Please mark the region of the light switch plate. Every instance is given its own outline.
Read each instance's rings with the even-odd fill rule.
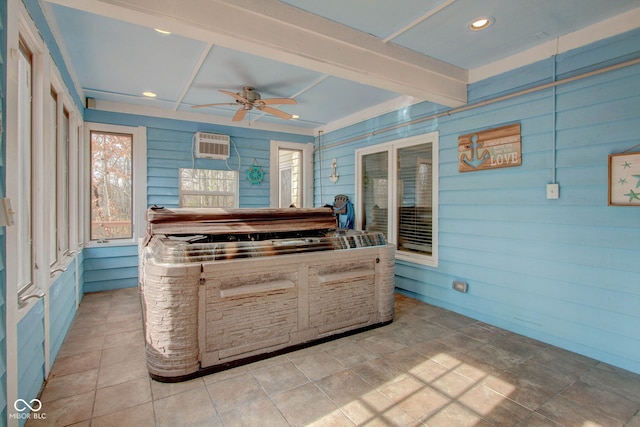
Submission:
[[[547,184],[547,199],[559,199],[559,184],[555,183],[551,183],[553,184]]]
[[[6,197],[2,199],[2,208],[0,211],[0,226],[10,226],[14,225],[13,211],[11,207],[11,203],[10,199]]]

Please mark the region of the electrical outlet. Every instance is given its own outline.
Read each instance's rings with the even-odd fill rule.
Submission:
[[[462,293],[466,293],[468,290],[468,285],[466,282],[458,281],[453,281],[452,286],[453,289],[457,291]]]
[[[547,199],[559,199],[559,184],[555,183],[551,183],[553,184],[547,184]]]

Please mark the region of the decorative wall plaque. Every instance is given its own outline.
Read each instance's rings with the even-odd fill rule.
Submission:
[[[520,166],[522,162],[521,153],[521,146],[520,123],[492,129],[459,136],[458,141],[458,155],[459,171],[464,172],[507,167]]]
[[[262,183],[265,174],[262,168],[258,163],[256,159],[254,159],[254,163],[249,168],[247,171],[247,180],[253,185],[259,185]]]
[[[609,156],[609,205],[628,206],[640,206],[640,152],[635,153],[619,154],[614,154]]]

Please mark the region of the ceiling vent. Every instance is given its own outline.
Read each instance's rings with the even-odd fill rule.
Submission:
[[[197,132],[195,135],[196,153],[196,157],[200,158],[217,159],[225,160],[229,158],[230,137],[227,135],[206,133],[202,132]]]

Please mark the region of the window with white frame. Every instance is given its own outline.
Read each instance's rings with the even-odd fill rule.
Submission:
[[[70,112],[64,100],[64,96],[61,90],[57,89],[58,83],[51,85],[49,104],[49,113],[47,141],[44,146],[45,156],[46,182],[48,200],[47,200],[49,247],[49,262],[51,266],[64,262],[65,257],[69,255],[69,238],[70,228],[77,223],[70,221],[69,195],[71,183],[69,179],[69,166],[71,153],[69,149],[69,138]]]
[[[66,106],[63,105],[61,114],[59,146],[58,154],[59,158],[58,178],[59,188],[58,192],[59,196],[58,204],[59,208],[58,223],[58,249],[59,257],[67,256],[70,252],[69,247],[69,242],[70,228],[72,224],[70,212],[70,199],[69,195],[72,190],[70,178],[70,168],[72,154],[69,149],[70,145],[70,113]]]
[[[48,222],[49,264],[51,266],[55,265],[59,260],[57,248],[58,236],[58,192],[59,188],[58,183],[58,146],[59,142],[58,137],[58,118],[57,116],[59,97],[54,87],[51,86],[49,102],[49,118],[48,123],[49,129],[47,141],[44,145],[45,155],[45,181],[47,202]]]
[[[14,178],[12,184],[7,186],[7,195],[11,197],[13,210],[17,213],[14,217],[15,227],[7,227],[7,245],[14,247],[15,251],[9,251],[7,258],[9,266],[9,271],[12,275],[18,294],[23,293],[34,283],[33,260],[33,218],[34,212],[32,194],[32,151],[33,147],[32,134],[33,120],[32,107],[33,93],[32,89],[33,55],[21,39],[19,45],[17,99],[17,133],[16,144],[9,144],[7,150],[7,173],[9,179]],[[8,279],[8,284],[13,280]]]
[[[87,200],[89,195],[88,186],[88,172],[89,162],[86,161],[88,148],[89,148],[85,142],[85,130],[84,125],[78,118],[73,121],[74,125],[72,144],[70,152],[77,154],[72,159],[74,161],[70,170],[71,174],[70,181],[75,184],[74,189],[70,194],[70,211],[76,227],[71,228],[70,239],[73,248],[84,246],[87,240],[88,227],[85,226],[90,216],[89,211],[89,204]]]
[[[26,295],[36,289],[44,290],[53,283],[57,272],[65,271],[66,263],[70,262],[71,250],[70,237],[72,232],[76,237],[79,220],[69,195],[77,191],[77,180],[72,180],[70,174],[70,164],[78,165],[77,151],[70,148],[70,129],[72,115],[78,116],[55,68],[43,63],[44,56],[38,51],[42,48],[33,37],[24,38],[20,35],[18,42],[19,49],[16,58],[16,68],[17,84],[8,96],[15,100],[16,109],[7,115],[7,122],[16,126],[6,126],[11,143],[7,145],[7,198],[11,203],[15,227],[7,227],[7,245],[16,249],[7,255],[7,274],[20,296]]]
[[[356,150],[357,174],[356,208],[358,227],[365,230],[383,232],[389,242],[396,245],[396,258],[437,267],[437,212],[438,203],[437,198],[438,132],[426,134]]]
[[[144,231],[144,213],[146,206],[146,156],[146,127],[130,127],[88,123],[89,167],[89,217],[89,239],[101,243],[133,240],[137,237],[141,237]],[[134,174],[134,170],[143,172]]]
[[[238,207],[238,172],[230,170],[219,170],[203,169],[181,168],[179,171],[179,207],[210,207],[233,208]]]
[[[90,131],[91,153],[91,240],[114,239],[128,239],[133,237],[133,160],[132,154],[133,142],[133,134],[98,131]]]

